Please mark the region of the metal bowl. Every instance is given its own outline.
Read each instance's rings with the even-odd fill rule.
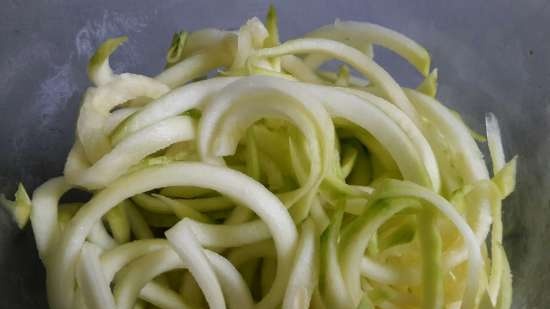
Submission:
[[[505,230],[505,245],[511,261],[514,278],[514,308],[544,309],[550,301],[550,104],[550,4],[547,0],[435,1],[424,0],[408,1],[387,0],[319,1],[308,0],[296,2],[273,1],[278,9],[282,36],[290,38],[331,22],[336,18],[362,20],[383,24],[406,34],[418,41],[429,49],[435,67],[439,68],[440,84],[439,99],[462,113],[469,125],[481,132],[485,112],[492,111],[500,118],[507,155],[519,154],[518,190],[505,202],[504,212]],[[0,192],[12,193],[19,180],[32,189],[48,178],[61,174],[65,157],[73,141],[73,133],[81,95],[89,84],[86,77],[86,63],[94,48],[105,38],[126,34],[131,40],[112,58],[116,70],[152,74],[162,69],[165,53],[173,32],[180,29],[192,30],[208,26],[234,29],[251,16],[263,16],[270,1],[244,0],[218,1],[70,1],[66,0],[36,1],[7,0],[2,3],[0,17]],[[30,228],[20,232],[4,210],[0,210],[0,308],[47,308],[45,288],[45,273],[36,253]],[[404,61],[384,50],[376,50],[376,58],[402,83],[414,85],[420,79]]]

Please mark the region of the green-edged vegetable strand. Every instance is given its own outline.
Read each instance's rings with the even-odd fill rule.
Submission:
[[[428,50],[401,33],[367,22],[339,21],[285,42],[279,36],[276,10],[270,7],[265,24],[258,17],[249,20],[235,32],[215,29],[176,32],[168,49],[165,69],[156,76],[112,72],[108,57],[127,40],[124,36],[103,42],[87,65],[92,85],[83,96],[74,144],[66,161],[63,176],[46,181],[29,198],[21,184],[13,202],[1,197],[21,229],[30,218],[40,256],[47,270],[48,299],[52,309],[226,308],[237,309],[330,309],[404,308],[441,309],[511,308],[511,272],[502,241],[502,201],[514,190],[517,160],[505,158],[498,121],[492,113],[485,118],[492,170],[488,170],[477,142],[485,142],[466,125],[457,114],[436,99],[439,74],[453,74],[432,69]],[[404,88],[374,59],[373,46],[387,48],[410,63],[424,79],[416,88]],[[88,191],[92,197],[82,203],[59,204],[63,194],[72,189]]]

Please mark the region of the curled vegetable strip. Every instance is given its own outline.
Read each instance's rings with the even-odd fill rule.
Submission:
[[[250,309],[254,308],[254,302],[245,281],[232,264],[222,256],[212,251],[206,250],[204,251],[209,261],[212,265],[217,275],[228,303],[228,307],[237,309],[241,308],[246,309]]]
[[[65,164],[64,177],[54,178],[37,188],[30,201],[21,185],[13,202],[0,197],[22,228],[30,215],[38,251],[47,271],[47,290],[52,309],[141,309],[152,305],[161,309],[222,308],[238,309],[311,308],[509,309],[511,304],[511,271],[502,243],[502,201],[514,190],[518,158],[506,162],[499,125],[494,114],[486,114],[487,139],[493,167],[491,178],[476,141],[485,141],[470,130],[457,114],[436,100],[439,71],[430,67],[430,56],[422,46],[398,32],[370,23],[339,20],[292,41],[280,41],[276,10],[270,6],[265,25],[254,17],[234,32],[209,28],[191,32],[177,32],[166,57],[166,68],[153,78],[134,74],[114,74],[108,58],[127,38],[112,38],[100,46],[88,65],[88,73],[93,85],[84,95],[76,130],[76,139]],[[403,88],[373,58],[373,44],[389,49],[413,65],[425,80],[414,90]],[[59,202],[72,187],[86,190],[93,196],[86,203]],[[338,71],[319,69],[326,61],[343,61]]]
[[[460,182],[465,185],[474,184],[479,181],[488,179],[488,172],[480,151],[469,131],[469,129],[446,108],[431,97],[422,94],[413,90],[406,90],[407,94],[420,112],[439,130],[446,136],[446,142],[451,145],[450,154],[450,158],[443,158],[444,153],[450,151],[440,152],[436,151],[438,158],[438,162],[449,162],[456,167],[457,172]],[[491,198],[486,195],[482,195],[477,200],[477,205],[475,213],[470,215],[476,219],[473,228],[479,239],[483,241],[489,231],[489,227],[492,221],[491,214]],[[457,265],[466,258],[464,248],[458,255],[454,265]],[[432,143],[433,149],[441,149],[440,145]],[[434,129],[424,126],[425,131]],[[453,190],[457,188],[449,188]]]
[[[150,240],[139,240],[124,244],[104,252],[101,256],[101,261],[103,272],[108,282],[112,281],[116,273],[131,261],[139,257],[164,248],[168,248],[169,244],[166,240],[156,239],[152,239]]]
[[[266,241],[262,241],[247,245],[241,246],[232,250],[228,255],[228,260],[236,267],[238,267],[252,259],[256,258],[265,257],[275,257],[276,253],[273,244],[271,240]]]
[[[372,260],[367,257],[363,257],[361,264],[361,271],[363,276],[367,277],[380,282],[388,284],[409,284],[414,285],[420,283],[420,277],[418,273],[410,269],[402,269],[382,264]]]
[[[410,89],[405,89],[405,92],[419,112],[438,128],[455,148],[454,150],[462,149],[463,151],[455,154],[454,163],[458,166],[458,170],[465,184],[489,178],[487,168],[482,158],[482,154],[474,140],[471,136],[467,127],[460,120],[453,116],[451,111],[431,97]],[[430,130],[426,126],[420,126],[424,130]]]
[[[155,249],[149,247],[152,251],[143,255],[129,264],[127,270],[117,284],[115,288],[115,294],[117,298],[117,304],[121,307],[125,308],[135,302],[136,298],[140,292],[140,297],[145,298],[146,289],[159,288],[147,282],[161,274],[169,271],[186,268],[188,268],[177,255],[169,246],[168,242],[164,241],[163,246]],[[229,308],[252,308],[253,304],[252,299],[241,276],[236,270],[226,259],[215,253],[204,249],[204,253],[207,257],[218,277],[224,294],[227,298]],[[193,306],[179,301],[181,308],[193,308]],[[140,271],[140,269],[146,269],[146,271]],[[136,247],[128,249],[135,249]]]
[[[185,32],[176,34],[172,46],[167,55],[168,64],[166,69],[154,78],[167,85],[171,88],[175,88],[183,85],[196,78],[200,78],[207,75],[213,69],[230,65],[233,57],[236,42],[235,36],[232,32],[218,30],[218,29],[207,28],[189,34]],[[175,48],[177,58],[175,60],[173,52]]]
[[[309,307],[314,288],[317,285],[319,269],[318,246],[315,233],[315,226],[311,220],[306,220],[302,225],[301,235],[296,252],[296,259],[289,281],[284,299],[282,308],[289,309],[297,309]]]
[[[65,170],[65,176],[70,183],[90,189],[95,189],[104,187],[128,171],[130,167],[136,164],[148,155],[153,153],[175,143],[189,140],[195,137],[194,121],[190,117],[184,116],[179,116],[166,119],[143,129],[129,136],[120,143],[113,149],[92,165],[86,168],[81,165],[85,165],[84,158],[80,159],[83,164],[74,164],[77,159],[72,156],[82,156],[83,150],[81,150],[79,144],[75,145],[69,156]]]
[[[182,57],[187,57],[205,50],[220,46],[224,43],[233,43],[236,39],[236,34],[231,31],[220,30],[215,28],[205,28],[195,31],[191,32],[187,37],[182,53]]]
[[[342,92],[332,90],[329,88],[314,87],[310,90],[306,87],[300,88],[299,84],[280,81],[276,81],[292,91],[307,91],[309,94],[319,96],[323,101],[325,107],[332,117],[345,119],[353,123],[358,125],[370,133],[388,149],[392,156],[397,162],[401,172],[405,178],[421,183],[427,182],[428,173],[425,166],[419,160],[419,155],[412,143],[399,126],[377,107],[373,106],[370,102],[353,95]],[[438,168],[434,167],[436,171],[430,173],[436,176]],[[426,151],[429,157],[429,146]],[[437,177],[433,182],[437,185]],[[431,162],[429,166],[434,166]]]
[[[183,85],[192,80],[206,75],[210,71],[219,67],[224,66],[230,63],[231,55],[226,52],[224,48],[219,50],[205,51],[205,52],[194,55],[182,61],[159,74],[155,79],[171,88],[175,88]]]
[[[401,111],[379,97],[370,94],[366,92],[352,91],[352,93],[366,100],[380,109],[396,123],[398,124],[403,131],[409,138],[414,145],[418,154],[421,159],[423,164],[430,179],[431,186],[435,192],[439,192],[441,188],[440,174],[435,156],[428,142],[421,132],[411,120]]]
[[[357,50],[342,43],[325,39],[295,39],[284,43],[279,46],[260,50],[254,55],[257,57],[274,57],[289,54],[311,53],[316,52],[329,54],[337,59],[347,63],[352,66],[374,83],[382,89],[383,93],[412,119],[417,122],[417,115],[413,107],[401,89],[392,77],[381,67],[364,54]]]
[[[112,112],[108,119],[106,120],[104,128],[104,132],[108,135],[110,135],[121,123],[127,119],[132,115],[140,110],[140,108],[134,107],[128,107],[124,108],[121,108],[116,110]],[[111,138],[111,142],[113,142],[112,140]]]
[[[344,230],[341,243],[340,266],[342,270],[342,275],[351,298],[354,305],[358,304],[363,294],[361,290],[360,281],[360,272],[356,272],[355,265],[360,265],[361,259],[369,241],[381,224],[400,211],[409,207],[415,206],[415,204],[405,201],[393,202],[384,202],[375,205],[373,201],[369,202],[373,205]]]
[[[208,261],[197,239],[188,226],[186,218],[165,233],[166,237],[182,260],[187,266],[203,292],[210,308],[217,309],[222,309],[226,307],[225,302],[219,281],[215,274],[211,264]]]
[[[438,76],[438,72],[437,68],[433,69],[430,73],[417,88],[417,90],[429,96],[434,97],[436,96],[437,92]]]
[[[490,151],[493,167],[493,173],[496,174],[504,167],[505,163],[505,157],[501,137],[499,125],[496,116],[492,113],[487,113],[486,117],[487,139]]]
[[[440,185],[439,173],[431,147],[414,124],[400,111],[381,98],[364,93],[358,92],[352,92],[364,100],[362,101],[344,94],[328,90],[321,92],[325,98],[327,108],[333,116],[340,117],[350,121],[365,129],[381,142],[390,152],[397,163],[405,179],[409,179],[422,184],[428,181],[435,191],[439,191]],[[403,162],[408,158],[402,154],[410,152],[410,157],[415,158],[423,162],[417,162],[418,165],[414,174],[410,172],[411,168],[406,165],[412,164]],[[415,150],[396,149],[392,144],[398,143],[392,140],[401,141],[407,145],[407,148],[412,146]],[[369,119],[357,117],[360,109],[366,110],[360,114],[375,114]],[[395,137],[383,136],[392,131],[401,137]],[[378,110],[380,110],[386,115],[394,121],[384,118]],[[401,130],[394,129],[395,123],[399,126]],[[366,105],[375,106],[377,108],[368,107]],[[379,120],[381,123],[372,123]],[[407,135],[407,137],[403,137],[403,133]],[[358,113],[353,113],[356,109]],[[342,104],[339,102],[347,102]],[[344,104],[348,106],[340,106]]]
[[[490,113],[486,115],[487,138],[493,166],[494,181],[487,184],[491,195],[491,209],[493,224],[491,235],[491,270],[487,290],[489,296],[492,304],[497,305],[499,294],[501,288],[508,288],[502,284],[506,284],[508,279],[503,277],[508,276],[506,268],[507,261],[505,253],[502,248],[502,235],[503,231],[501,209],[502,206],[499,191],[501,196],[506,197],[511,190],[507,188],[514,186],[515,182],[515,174],[516,158],[512,159],[510,163],[506,164],[504,151],[498,121],[494,114]],[[505,175],[510,170],[512,171],[508,173],[514,175],[506,178],[511,178],[511,181],[501,181],[500,175]],[[503,185],[512,182],[514,184],[510,185]]]
[[[283,287],[287,279],[293,250],[296,244],[296,230],[283,205],[268,190],[241,174],[226,168],[216,167],[199,163],[174,163],[163,166],[147,168],[119,179],[97,195],[79,211],[65,230],[56,248],[48,282],[48,290],[52,303],[60,308],[69,308],[74,296],[73,288],[74,284],[73,277],[75,261],[87,234],[95,223],[109,210],[122,201],[136,194],[157,188],[171,186],[183,185],[204,187],[216,190],[239,202],[244,205],[249,205],[261,217],[271,230],[278,252],[278,259],[280,263],[277,270],[277,275],[272,289],[273,293],[268,294],[259,305],[269,309],[283,291]],[[255,203],[262,200],[264,203]]]
[[[167,53],[166,57],[167,67],[168,67],[182,60],[183,52],[187,39],[188,33],[184,31],[178,32],[173,35],[172,39],[172,43],[170,48]]]
[[[144,286],[140,292],[140,298],[159,308],[166,309],[183,309],[191,307],[183,301],[181,296],[177,293],[166,287],[154,282],[151,282]],[[138,303],[136,303],[135,308]]]
[[[382,46],[395,52],[408,61],[424,76],[428,75],[430,66],[430,57],[426,49],[414,41],[400,33],[390,29],[371,23],[351,21],[342,21],[336,20],[333,25],[324,26],[305,35],[308,37],[329,39],[345,43],[355,48],[368,43]]]
[[[271,237],[269,228],[263,221],[257,220],[238,224],[226,225],[207,224],[194,221],[187,222],[188,227],[193,231],[201,244],[208,247],[226,248],[229,247],[237,247],[249,244],[268,239]]]
[[[10,211],[12,215],[14,220],[17,224],[20,229],[24,228],[28,221],[30,216],[32,207],[30,199],[23,185],[20,183],[16,192],[14,201],[7,200],[4,194],[0,194],[0,205],[4,205]]]
[[[411,183],[401,182],[393,180],[388,180],[388,189],[380,192],[379,199],[395,196],[406,196],[418,198],[430,203],[439,211],[447,217],[456,227],[460,232],[468,249],[469,258],[468,267],[467,285],[464,294],[461,308],[471,308],[475,307],[475,300],[479,282],[478,278],[483,262],[480,250],[480,245],[475,235],[464,219],[460,215],[452,206],[452,205],[443,198],[433,193],[426,189]]]
[[[78,285],[84,298],[84,302],[88,309],[115,309],[116,307],[113,295],[110,289],[108,282],[105,278],[101,268],[100,255],[102,250],[98,247],[88,243],[85,243],[82,249],[78,264],[77,276]]]
[[[185,268],[186,266],[178,256],[171,248],[167,247],[142,256],[127,265],[127,269],[117,281],[114,290],[114,294],[117,306],[122,309],[131,309],[135,303],[140,291],[145,287],[147,283],[160,274],[171,270]]]
[[[100,86],[105,84],[111,81],[115,76],[113,73],[109,63],[109,56],[122,44],[126,41],[128,37],[122,36],[116,38],[108,39],[99,47],[91,58],[88,64],[88,77],[96,86]]]
[[[131,227],[122,202],[106,214],[105,220],[110,229],[113,236],[117,243],[125,243],[129,241],[131,236],[130,233]]]
[[[323,234],[321,237],[321,266],[323,271],[323,275],[320,279],[320,287],[324,296],[324,300],[329,307],[340,308],[352,308],[353,306],[348,290],[345,285],[344,279],[342,275],[341,268],[338,259],[338,236],[342,221],[343,215],[343,211],[337,211],[331,224]]]
[[[93,227],[87,239],[90,242],[98,246],[103,249],[111,249],[117,245],[117,243],[106,230],[102,222],[97,222]]]
[[[110,144],[103,131],[103,127],[109,113],[113,108],[130,100],[139,97],[145,97],[156,98],[169,91],[167,86],[147,77],[125,73],[114,78],[108,83],[99,88],[90,88],[86,93],[80,110],[80,114],[77,124],[77,132],[78,138],[82,144],[87,159],[91,162],[95,162],[110,150]]]
[[[299,58],[293,55],[286,55],[281,58],[281,65],[283,69],[290,73],[294,76],[299,80],[305,82],[320,84],[325,84],[324,80],[317,75],[315,71],[310,68]]]
[[[232,66],[232,70],[244,68],[245,63],[249,57],[250,53],[262,46],[264,41],[269,35],[267,30],[261,21],[257,18],[251,18],[246,24],[242,26],[239,32],[237,44],[237,51]]]
[[[163,96],[144,107],[141,111],[137,112],[120,125],[113,133],[111,137],[112,142],[116,144],[125,137],[157,122],[177,115],[192,109],[201,107],[209,97],[216,93],[221,89],[238,78],[224,77],[211,79],[190,84],[176,89]]]
[[[318,186],[320,177],[328,170],[327,166],[332,161],[330,148],[334,138],[334,130],[329,116],[318,102],[300,93],[293,93],[286,90],[283,84],[274,81],[281,80],[267,77],[255,77],[242,82],[238,81],[221,91],[205,110],[199,126],[199,152],[204,160],[208,162],[219,162],[221,156],[234,153],[237,147],[237,143],[247,127],[264,117],[273,117],[287,120],[297,127],[307,140],[309,153],[311,154],[309,175],[302,188],[287,204],[291,205]],[[299,221],[309,210],[311,203],[305,202],[303,214],[298,214],[295,219]]]
[[[58,177],[49,180],[38,188],[33,192],[32,203],[31,221],[33,228],[34,236],[39,254],[45,264],[53,244],[57,241],[59,231],[57,219],[58,217],[58,206],[61,196],[71,188],[67,183],[63,177]]]

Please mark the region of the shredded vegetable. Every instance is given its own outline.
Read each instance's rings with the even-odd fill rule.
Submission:
[[[76,127],[76,136],[62,176],[49,180],[33,192],[32,201],[21,184],[13,200],[1,199],[21,229],[31,220],[38,251],[47,271],[47,291],[52,309],[226,308],[237,309],[289,309],[480,308],[510,309],[511,300],[511,272],[503,246],[502,201],[514,191],[517,156],[507,162],[497,117],[490,113],[485,117],[492,170],[490,174],[473,133],[455,112],[436,100],[439,70],[431,68],[428,50],[401,33],[368,22],[338,21],[286,42],[280,39],[275,8],[270,7],[265,24],[258,18],[249,19],[238,31],[210,29],[176,32],[166,55],[166,68],[154,77],[128,73],[113,73],[108,58],[127,38],[122,36],[105,41],[90,60],[87,73],[93,85],[84,94]],[[385,47],[412,64],[424,80],[416,89],[403,88],[375,59],[371,46]],[[89,200],[60,204],[67,190],[88,191]],[[342,63],[338,70],[328,72],[322,64],[335,60]]]

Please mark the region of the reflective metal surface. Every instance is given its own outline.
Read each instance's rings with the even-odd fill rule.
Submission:
[[[506,245],[514,273],[514,308],[546,309],[550,301],[550,141],[550,2],[543,0],[516,1],[508,0],[474,1],[399,1],[393,0],[309,1],[273,1],[278,7],[282,37],[288,38],[333,21],[335,17],[376,22],[400,31],[419,41],[431,51],[434,66],[439,68],[440,84],[439,98],[461,112],[472,127],[481,132],[485,112],[492,111],[500,118],[507,155],[520,154],[518,190],[506,201],[504,211]],[[269,1],[240,0],[224,1],[131,1],[72,1],[64,0],[38,1],[4,0],[0,10],[0,192],[12,193],[18,181],[22,181],[31,189],[48,178],[61,173],[65,157],[73,140],[73,132],[81,94],[89,84],[86,78],[86,62],[95,47],[107,37],[128,34],[131,40],[113,57],[112,64],[120,71],[154,73],[162,68],[164,53],[170,41],[172,32],[181,29],[191,30],[208,26],[235,28],[252,16],[263,16]],[[10,220],[6,211],[0,209],[0,309],[47,308],[44,284],[44,272],[36,253],[30,229],[20,232]],[[377,50],[376,59],[386,66],[400,81],[414,85],[418,78],[410,67],[390,53]]]

